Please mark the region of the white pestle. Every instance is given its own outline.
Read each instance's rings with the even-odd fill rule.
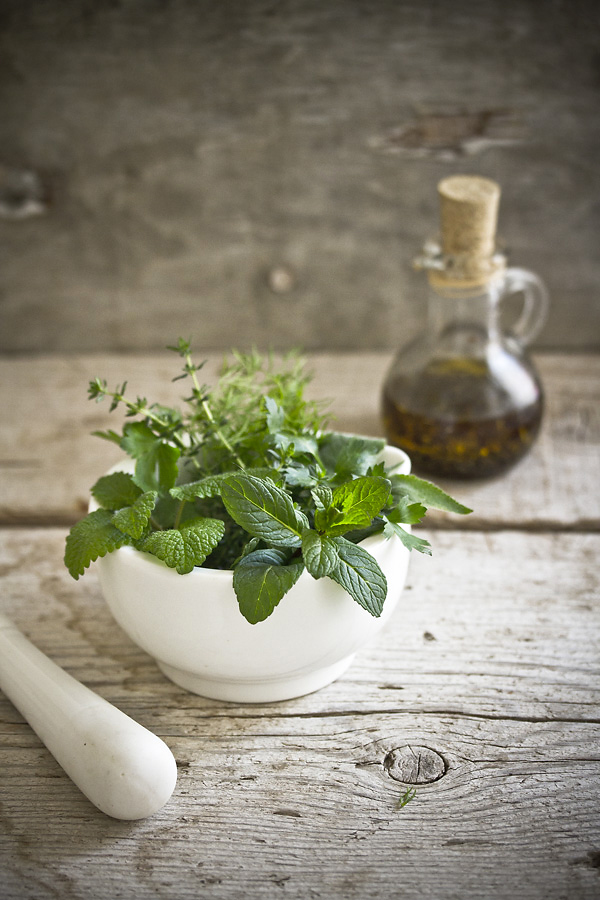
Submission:
[[[176,762],[170,750],[162,740],[76,680],[35,647],[8,618],[0,614],[0,688],[24,717],[68,775],[88,799],[104,813],[115,818],[131,820],[144,818],[158,811],[169,799],[174,789],[177,776]]]

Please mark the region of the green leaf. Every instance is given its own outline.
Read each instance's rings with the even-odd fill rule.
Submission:
[[[317,508],[314,514],[314,523],[316,530],[323,534],[334,535],[334,526],[344,519],[344,514],[335,507],[331,506],[325,509]],[[340,528],[340,533],[344,533],[353,527],[351,524]]]
[[[317,482],[317,476],[314,467],[292,462],[288,465],[284,467],[283,472],[286,484],[292,487],[312,487]]]
[[[190,501],[194,499],[203,499],[220,495],[221,486],[224,479],[229,477],[235,473],[229,472],[216,475],[211,475],[195,481],[180,485],[173,486],[170,490],[171,496],[179,500]]]
[[[148,425],[142,422],[127,423],[123,430],[123,436],[120,447],[136,460],[135,474],[134,479],[143,491],[156,490],[168,491],[175,483],[178,473],[177,463],[181,453],[180,449],[171,445],[161,438],[157,438]]]
[[[431,546],[425,539],[419,538],[405,530],[401,525],[392,520],[388,517],[384,530],[385,537],[388,538],[395,536],[399,537],[403,544],[410,550],[414,550],[430,556],[432,555]]]
[[[64,562],[73,578],[77,580],[91,562],[130,542],[129,538],[112,524],[112,514],[109,510],[99,509],[90,513],[72,527],[66,540]]]
[[[184,523],[180,528],[153,532],[142,543],[140,549],[153,554],[165,562],[167,566],[176,569],[179,574],[189,573],[196,566],[200,566],[222,538],[225,530],[224,523],[218,519],[196,517]]]
[[[194,499],[202,499],[214,497],[220,495],[223,482],[227,479],[240,473],[236,470],[207,476],[201,479],[172,487],[170,491],[171,496],[179,500],[190,501]],[[276,474],[274,471],[265,467],[255,467],[244,470],[245,475],[255,475],[262,478]]]
[[[388,520],[397,523],[410,524],[410,525],[419,523],[426,514],[427,510],[425,506],[419,503],[411,503],[407,497],[402,497],[397,506],[385,513]]]
[[[131,474],[123,472],[114,472],[99,479],[92,488],[91,493],[101,507],[114,511],[126,506],[132,505],[142,493],[141,489],[135,483]]]
[[[121,440],[121,447],[130,456],[135,459],[138,459],[153,452],[158,440],[148,425],[143,422],[135,422],[133,423],[128,423],[124,426],[123,433]]]
[[[322,484],[318,484],[312,489],[311,493],[317,509],[324,510],[330,507],[333,501],[333,494],[331,489],[328,485]]]
[[[336,544],[339,557],[338,563],[328,575],[348,592],[355,601],[375,617],[380,617],[387,593],[387,581],[376,560],[366,551],[361,547],[341,537],[334,537],[332,541]]]
[[[147,526],[155,506],[156,500],[158,495],[156,491],[152,491],[141,494],[132,505],[122,508],[115,512],[112,520],[114,525],[121,531],[135,539],[141,538]]]
[[[90,433],[95,436],[116,444],[120,446],[121,445],[122,437],[123,436],[111,429],[104,431],[96,430]]]
[[[264,402],[266,410],[266,422],[268,431],[272,434],[274,434],[282,430],[285,422],[285,413],[282,407],[278,405],[276,401],[272,397],[268,395],[264,397]]]
[[[375,464],[377,456],[383,449],[386,441],[332,432],[325,435],[320,444],[319,449],[320,457],[327,470],[345,479],[357,475],[365,475],[370,466]]]
[[[338,486],[333,492],[332,502],[335,507],[341,511],[343,515],[342,519],[329,530],[329,534],[341,534],[353,528],[367,527],[381,511],[388,499],[391,487],[390,482],[385,478],[378,476],[363,476]]]
[[[391,476],[393,492],[395,497],[407,496],[414,501],[422,503],[427,507],[431,507],[458,514],[467,514],[473,511],[454,499],[437,486],[414,475],[398,475]]]
[[[287,554],[274,548],[254,551],[242,559],[234,571],[233,578],[233,586],[238,600],[240,611],[250,624],[255,624],[267,618],[273,611],[282,598],[297,581],[304,568],[302,561],[286,565]]]
[[[167,491],[174,486],[178,473],[177,463],[181,450],[163,442],[157,442],[153,451],[139,458],[136,463],[135,480],[145,490],[157,490]]]
[[[317,579],[329,575],[339,561],[339,555],[337,546],[331,538],[321,535],[316,531],[311,529],[304,533],[302,539],[302,552],[305,565],[310,574]]]
[[[221,491],[221,498],[232,519],[246,531],[273,546],[284,547],[300,547],[302,534],[309,526],[306,516],[297,510],[290,495],[270,481],[244,474],[229,477],[224,480]]]

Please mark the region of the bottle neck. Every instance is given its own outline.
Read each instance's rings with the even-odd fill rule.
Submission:
[[[498,308],[502,289],[503,277],[499,275],[481,284],[468,287],[449,284],[438,278],[430,279],[428,303],[428,331],[430,338],[452,355],[478,355],[487,344],[500,341],[499,315]]]

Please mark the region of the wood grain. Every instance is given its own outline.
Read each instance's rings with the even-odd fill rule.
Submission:
[[[329,688],[298,700],[263,706],[237,706],[195,697],[167,682],[144,653],[133,646],[112,620],[100,596],[93,572],[76,584],[59,568],[64,529],[7,530],[0,534],[4,610],[46,652],[66,669],[166,740],[179,762],[179,781],[171,802],[155,817],[142,823],[115,823],[100,814],[77,792],[7,700],[0,700],[0,757],[3,773],[0,851],[9,898],[139,896],[149,889],[156,896],[235,898],[243,888],[250,897],[362,898],[370,896],[464,898],[593,898],[598,887],[600,691],[599,536],[431,532],[435,558],[414,557],[403,602],[379,640],[360,654],[346,676]],[[417,783],[417,796],[403,809],[399,804],[409,784],[392,777],[390,756],[407,746],[422,747],[443,760],[445,774],[430,783]],[[24,570],[22,561],[35,555],[36,562]]]
[[[391,349],[415,331],[422,312],[424,278],[412,273],[412,259],[438,227],[437,181],[448,175],[474,173],[501,183],[500,233],[513,263],[537,272],[547,281],[553,301],[541,346],[550,348],[598,349],[600,330],[598,237],[598,5],[588,0],[540,4],[538,0],[453,0],[372,0],[358,4],[335,0],[246,0],[242,3],[181,0],[168,5],[137,2],[101,4],[72,0],[68,4],[5,0],[0,39],[2,70],[0,177],[6,168],[41,183],[39,214],[20,218],[27,201],[7,176],[0,179],[0,239],[3,250],[0,349],[5,352],[153,351],[178,334],[201,334],[208,347],[301,345],[313,351]]]

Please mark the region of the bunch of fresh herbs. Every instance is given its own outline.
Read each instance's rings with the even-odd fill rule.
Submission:
[[[385,442],[327,430],[328,419],[320,405],[304,398],[308,378],[301,358],[292,353],[276,365],[271,357],[237,353],[224,366],[214,389],[200,383],[189,342],[181,339],[173,349],[183,360],[183,372],[173,380],[184,379],[191,385],[183,410],[126,397],[126,382],[111,391],[104,380],[96,379],[89,384],[90,400],[111,399],[110,410],[123,406],[127,420],[120,434],[112,430],[95,434],[115,443],[136,462],[133,473],[117,471],[100,478],[91,490],[98,507],[72,528],[66,540],[65,562],[73,578],[78,578],[92,561],[127,544],[153,555],[184,576],[197,566],[233,570],[233,585],[242,615],[253,625],[268,617],[305,568],[316,579],[328,577],[343,587],[353,599],[374,616],[380,616],[387,592],[386,579],[375,559],[358,543],[368,536],[382,531],[387,538],[399,538],[407,548],[430,554],[429,543],[409,533],[404,526],[419,523],[430,506],[462,514],[471,512],[428,481],[390,471],[378,460]]]

